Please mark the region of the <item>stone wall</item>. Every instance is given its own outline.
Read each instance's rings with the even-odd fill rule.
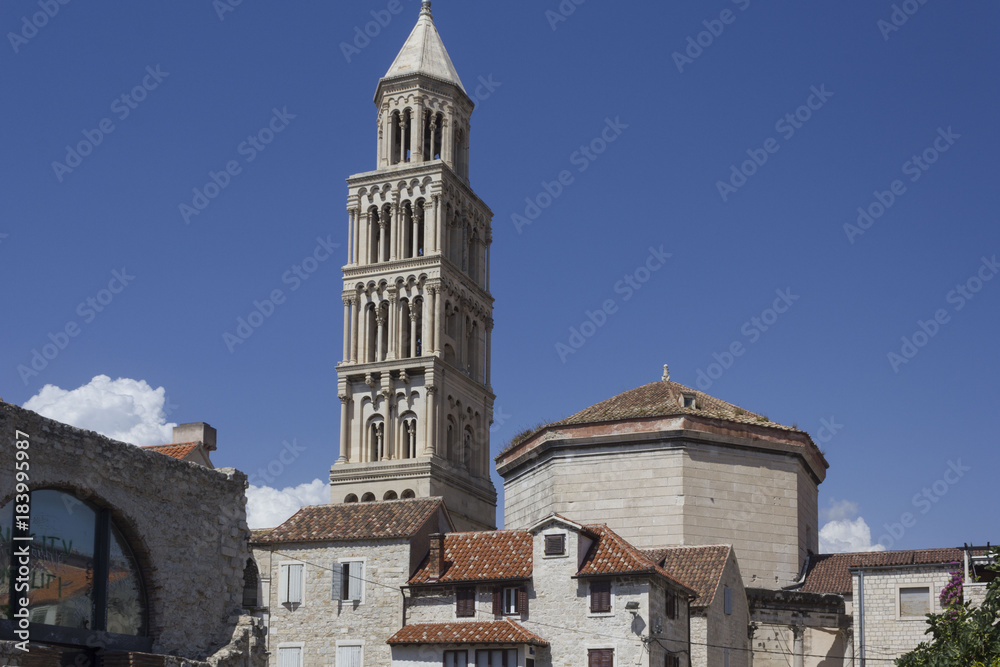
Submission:
[[[693,660],[692,667],[707,667],[728,664],[732,667],[745,667],[750,664],[748,650],[750,648],[748,639],[749,611],[746,594],[742,581],[739,567],[731,551],[711,605],[698,610],[694,613],[693,620],[698,619],[699,632],[700,636],[696,639],[692,628],[692,654],[701,656],[702,660]],[[725,588],[731,589],[732,605],[731,614],[725,614]],[[729,661],[725,663],[725,655],[728,647]]]
[[[582,523],[604,523],[637,547],[732,543],[739,555],[741,568],[747,586],[779,588],[796,582],[808,541],[817,548],[817,486],[799,457],[783,450],[759,444],[753,448],[682,439],[667,439],[661,434],[628,434],[628,441],[581,441],[543,450],[531,463],[502,471],[505,481],[505,528],[525,528],[553,512],[570,516]]]
[[[362,644],[365,665],[390,665],[391,655],[386,640],[402,626],[402,598],[400,587],[407,583],[411,557],[409,541],[393,540],[272,545],[255,548],[255,555],[262,577],[269,579],[269,621],[268,646],[271,667],[278,665],[278,650],[282,645],[301,643],[303,647],[303,667],[327,667],[336,664],[337,644]],[[343,560],[364,560],[364,593],[362,602],[332,600],[332,565]],[[304,584],[303,602],[297,606],[280,604],[280,564],[304,562]]]
[[[243,572],[249,555],[244,492],[247,482],[245,474],[232,469],[212,470],[55,422],[10,404],[0,403],[0,507],[13,499],[15,431],[29,435],[31,489],[60,489],[96,506],[108,509],[136,555],[143,575],[149,607],[149,623],[154,653],[170,653],[194,659],[205,659],[229,644],[241,619]]]
[[[864,642],[866,646],[866,658],[896,658],[914,648],[921,642],[926,640],[927,620],[924,616],[910,617],[900,617],[898,607],[899,589],[911,587],[929,587],[930,613],[942,613],[939,598],[941,590],[950,580],[949,572],[960,567],[956,565],[945,565],[935,567],[868,570],[864,572]],[[859,586],[859,577],[855,572],[852,577],[853,597],[855,601],[854,626],[855,655],[860,659],[861,628]]]

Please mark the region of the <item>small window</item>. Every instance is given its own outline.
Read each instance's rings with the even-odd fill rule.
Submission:
[[[494,590],[493,599],[493,613],[497,616],[526,615],[528,612],[528,604],[527,587],[522,587],[518,588],[498,588]]]
[[[732,589],[727,586],[724,586],[724,613],[730,616],[733,612],[733,606]]]
[[[358,501],[358,497],[357,495],[352,493],[353,494],[348,494],[345,498],[344,502],[347,503],[357,503]]]
[[[668,654],[665,658],[664,665],[665,663],[665,667],[680,667],[680,660],[678,656],[674,654]]]
[[[474,617],[476,612],[475,605],[475,588],[471,587],[456,588],[456,617]]]
[[[259,576],[258,568],[252,558],[247,561],[244,572],[243,607],[252,609],[258,607],[258,601],[257,597]]]
[[[295,605],[303,603],[303,581],[304,565],[301,563],[289,563],[280,565],[279,595],[281,604]]]
[[[696,409],[696,400],[695,395],[691,394],[683,394],[683,407],[687,408]]]
[[[588,649],[588,667],[613,667],[614,661],[614,649]]]
[[[336,667],[362,667],[362,655],[363,647],[360,645],[341,645],[337,647],[337,654]]]
[[[677,597],[672,591],[666,591],[665,598],[665,614],[668,619],[675,619],[677,614]]]
[[[490,649],[488,650],[476,650],[476,667],[517,667],[517,649]]]
[[[723,667],[730,667],[730,648],[724,648],[723,663]]]
[[[364,561],[346,561],[332,564],[332,599],[337,600],[363,602],[364,594]]]
[[[443,655],[443,667],[468,667],[468,651],[445,651]]]
[[[545,556],[560,556],[565,555],[565,534],[550,534],[545,536]]]
[[[291,647],[278,647],[278,667],[302,667],[302,652],[303,650],[301,646],[295,646]]]
[[[899,589],[899,617],[922,617],[930,612],[929,605],[930,592],[928,587],[910,587]]]
[[[611,613],[611,581],[594,581],[590,583],[590,613]]]

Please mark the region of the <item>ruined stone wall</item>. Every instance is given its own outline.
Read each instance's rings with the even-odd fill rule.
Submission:
[[[18,430],[29,436],[30,489],[60,489],[96,506],[108,509],[136,556],[143,575],[149,609],[149,624],[154,653],[169,653],[193,659],[205,659],[229,645],[241,618],[243,571],[248,558],[249,531],[245,519],[245,474],[232,469],[212,470],[55,422],[10,404],[0,403],[0,507],[12,500],[15,483],[15,435]]]

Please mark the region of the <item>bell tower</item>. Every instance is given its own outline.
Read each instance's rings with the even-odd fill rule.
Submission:
[[[442,496],[458,530],[495,529],[496,493],[490,477],[489,429],[492,422],[494,396],[490,384],[490,348],[493,302],[489,289],[492,212],[469,186],[470,117],[474,107],[434,25],[430,1],[424,1],[415,27],[374,94],[378,112],[377,169],[348,178],[349,253],[344,272],[344,349],[338,372],[341,407],[340,456],[330,471],[332,503]]]

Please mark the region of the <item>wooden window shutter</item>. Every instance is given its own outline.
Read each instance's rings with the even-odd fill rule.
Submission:
[[[594,581],[590,583],[591,602],[591,613],[605,613],[611,611],[611,581]]]
[[[528,615],[528,594],[526,585],[518,589],[517,596],[517,612],[523,616]]]
[[[589,667],[613,667],[613,649],[590,649],[588,652],[588,663]]]
[[[456,617],[471,617],[475,616],[475,588],[456,588]]]
[[[560,534],[545,535],[545,555],[563,555],[565,552],[565,535]]]
[[[493,592],[493,615],[503,615],[503,588],[495,588]]]

